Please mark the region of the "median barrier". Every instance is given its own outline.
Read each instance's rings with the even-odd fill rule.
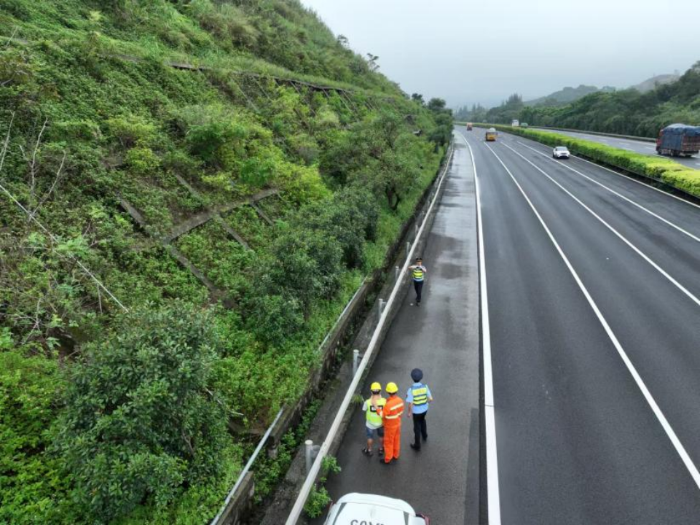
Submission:
[[[655,157],[632,152],[586,140],[547,131],[496,124],[480,124],[481,127],[493,127],[500,131],[524,137],[553,147],[558,146],[566,146],[574,154],[598,164],[612,168],[624,174],[639,178],[646,182],[654,183],[664,189],[696,203],[700,203],[700,170],[692,169],[668,159]]]

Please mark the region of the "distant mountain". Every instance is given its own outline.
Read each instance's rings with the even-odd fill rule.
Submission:
[[[650,91],[659,85],[667,84],[675,82],[681,77],[677,74],[663,74],[661,75],[657,75],[640,83],[636,85],[631,86],[632,89],[635,89],[643,93]]]
[[[532,106],[538,105],[553,106],[565,105],[581,98],[589,94],[600,91],[600,89],[595,86],[581,85],[575,88],[571,87],[566,87],[549,95],[528,101],[525,102],[525,105]],[[604,90],[613,90],[614,88],[605,87]]]

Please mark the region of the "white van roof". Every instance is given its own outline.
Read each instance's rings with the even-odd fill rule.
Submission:
[[[378,523],[389,525],[410,524],[416,515],[414,509],[407,503],[401,500],[383,496],[357,493],[351,493],[344,496],[333,506],[329,518],[328,525],[348,525],[365,522]]]

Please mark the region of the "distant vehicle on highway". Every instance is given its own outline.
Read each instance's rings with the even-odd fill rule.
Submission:
[[[700,127],[692,126],[681,124],[672,124],[661,130],[656,142],[656,150],[658,154],[677,157],[682,156],[688,157],[700,153]]]
[[[485,136],[485,140],[488,141],[496,141],[497,136],[498,134],[495,128],[490,128],[486,131]]]
[[[430,525],[430,518],[416,513],[410,505],[402,500],[376,495],[356,493],[350,493],[340,498],[332,507],[324,525]]]
[[[519,127],[520,125],[519,121],[517,119],[513,119],[511,125],[513,127]]]
[[[466,125],[466,127],[468,131],[472,131],[473,127],[473,124],[470,122],[469,121]]]
[[[520,124],[520,127],[523,128],[528,128],[529,126],[529,124],[525,122],[524,122]]]
[[[570,153],[569,151],[566,147],[560,146],[553,148],[553,158],[558,159],[569,159],[570,157]]]

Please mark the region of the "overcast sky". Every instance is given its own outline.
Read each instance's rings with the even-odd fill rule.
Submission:
[[[368,52],[378,55],[382,71],[409,93],[418,92],[427,98],[438,96],[446,99],[451,106],[479,103],[489,106],[498,104],[514,91],[522,94],[526,100],[551,93],[566,86],[586,85],[625,87],[641,82],[655,74],[683,72],[700,59],[700,0],[301,0],[304,4],[314,9],[334,32],[348,37],[352,48],[363,55]]]

